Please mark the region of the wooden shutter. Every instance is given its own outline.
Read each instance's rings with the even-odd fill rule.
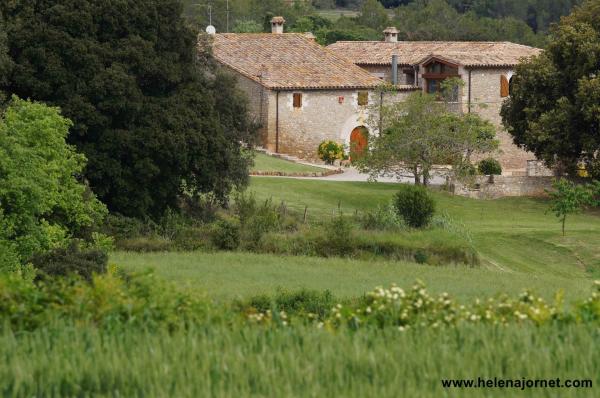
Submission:
[[[370,94],[366,91],[361,91],[359,92],[358,93],[358,104],[359,106],[363,106],[368,105],[368,94]]]
[[[501,75],[500,78],[500,93],[501,97],[508,97],[509,95],[509,83],[508,79],[505,75]]]
[[[294,93],[293,96],[293,107],[296,108],[301,108],[302,106],[302,94],[300,93]]]

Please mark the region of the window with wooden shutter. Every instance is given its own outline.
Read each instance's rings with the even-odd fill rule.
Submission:
[[[502,98],[507,97],[508,97],[510,93],[509,86],[509,82],[508,78],[504,75],[500,75],[500,94]]]
[[[294,93],[293,96],[293,107],[296,108],[301,108],[302,106],[302,94],[300,93]]]
[[[366,91],[359,91],[358,94],[358,105],[360,106],[364,106],[368,105],[368,92]]]

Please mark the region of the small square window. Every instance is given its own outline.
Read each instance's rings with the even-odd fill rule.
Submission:
[[[296,108],[301,108],[302,106],[302,94],[300,93],[294,93],[293,96],[293,107]]]
[[[370,94],[366,91],[359,91],[358,94],[358,105],[360,106],[364,106],[368,105],[369,95]]]

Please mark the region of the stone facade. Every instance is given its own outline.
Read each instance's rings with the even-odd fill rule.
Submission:
[[[514,145],[512,139],[503,127],[500,112],[504,99],[501,95],[501,75],[510,80],[514,73],[512,68],[470,68],[458,67],[458,73],[464,84],[459,93],[459,101],[456,105],[456,110],[465,113],[470,111],[478,114],[483,118],[493,123],[497,128],[497,137],[500,142],[498,154],[494,156],[499,160],[503,168],[503,174],[507,175],[522,176],[527,175],[528,167],[528,162],[535,161],[534,155],[521,149]],[[387,82],[391,81],[391,66],[364,66],[364,69],[378,76],[382,75]],[[425,91],[425,81],[423,77],[425,68],[421,65],[419,69],[417,84]],[[399,67],[399,84],[407,84],[406,75]],[[542,175],[548,175],[549,171],[545,170]]]
[[[311,90],[279,91],[267,90],[268,104],[267,118],[263,122],[265,127],[263,136],[267,138],[262,144],[269,150],[293,155],[305,159],[316,159],[318,146],[322,141],[330,140],[343,144],[348,148],[350,147],[350,135],[354,128],[362,126],[368,128],[369,106],[358,105],[358,92],[363,91],[369,92],[369,104],[373,103],[375,93],[371,90]],[[299,93],[302,97],[302,106],[298,108],[293,107],[293,95]],[[399,96],[407,95],[402,92]]]
[[[250,113],[260,126],[260,145],[270,151],[293,155],[303,159],[315,160],[317,156],[317,150],[320,143],[325,140],[331,140],[350,147],[350,134],[354,128],[363,126],[368,128],[367,123],[369,116],[369,107],[375,100],[373,90],[269,90],[256,82],[236,73],[239,88],[248,96]],[[358,106],[358,95],[359,91],[367,91],[369,95],[369,105],[364,106]],[[393,95],[390,101],[401,101],[407,96],[409,92],[400,92]],[[294,108],[293,99],[294,94],[301,94],[302,107]]]
[[[512,69],[505,68],[501,69],[486,68],[478,69],[468,69],[460,68],[460,73],[465,85],[462,95],[463,112],[469,112],[469,102],[471,110],[492,123],[497,127],[497,137],[500,142],[498,159],[502,165],[504,174],[518,176],[526,175],[528,161],[536,159],[534,155],[523,150],[514,145],[512,138],[503,127],[500,112],[504,99],[501,95],[501,76],[505,76],[509,81],[514,73]],[[469,75],[471,91],[469,100]]]

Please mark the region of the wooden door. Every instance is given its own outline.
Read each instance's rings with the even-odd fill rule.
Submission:
[[[368,146],[368,130],[364,127],[356,127],[352,132],[350,138],[350,160],[356,160],[363,156],[364,153]]]

